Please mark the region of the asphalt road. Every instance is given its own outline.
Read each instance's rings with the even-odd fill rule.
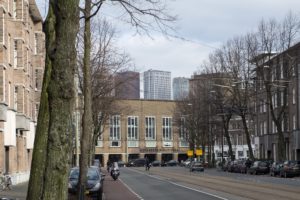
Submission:
[[[149,172],[145,172],[144,168],[123,168],[121,178],[129,187],[143,199],[187,199],[219,199],[242,200],[247,200],[251,199],[264,200],[268,199],[277,200],[285,199],[286,200],[299,200],[300,194],[300,177],[294,178],[287,178],[271,177],[268,175],[248,175],[218,171],[215,169],[206,169],[204,173],[191,173],[187,168],[179,167],[152,167]]]
[[[161,178],[145,171],[135,170],[132,168],[122,168],[121,173],[120,180],[137,195],[140,199],[147,200],[156,200],[160,199],[167,200],[179,200],[190,199],[213,200],[222,200],[226,199],[215,195],[196,189],[191,188],[187,186],[183,185],[179,182]]]

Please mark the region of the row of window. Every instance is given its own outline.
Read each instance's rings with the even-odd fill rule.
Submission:
[[[268,134],[267,127],[267,123],[265,120],[264,122],[260,122],[260,135],[263,135]],[[289,125],[288,120],[285,124],[283,119],[281,122],[281,127],[282,131],[289,131]],[[295,113],[292,117],[292,129],[295,130],[297,129],[297,125],[296,116]],[[274,121],[272,121],[271,128],[272,133],[277,133],[277,131],[278,133],[277,128],[275,124]],[[257,129],[255,126],[255,130],[257,131]]]
[[[138,117],[136,116],[128,116],[127,119],[127,138],[130,140],[138,140],[139,138],[139,130]],[[121,138],[121,128],[120,117],[119,115],[115,115],[110,117],[109,128],[110,126],[110,140],[120,140]],[[145,140],[156,140],[156,121],[155,117],[145,117]],[[163,140],[167,141],[173,139],[172,126],[172,118],[170,117],[163,117],[162,120],[162,136]]]

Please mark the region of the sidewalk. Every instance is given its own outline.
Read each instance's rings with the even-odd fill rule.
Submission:
[[[28,182],[12,186],[12,190],[8,190],[0,191],[0,200],[7,198],[7,200],[13,199],[14,200],[25,200],[26,198],[27,192]]]
[[[105,170],[102,171],[106,174],[104,182],[104,191],[103,200],[140,200],[140,198],[139,198],[125,186],[121,180],[113,180],[109,173]]]
[[[103,200],[120,200],[124,199],[129,200],[139,200],[139,198],[132,192],[119,180],[114,181],[111,177],[109,173],[105,172],[107,171],[105,170],[102,171],[106,174],[104,182],[104,189]],[[0,200],[2,200],[2,198],[6,200],[11,200],[9,199],[16,200],[26,200],[28,182],[12,186],[12,190],[8,190],[0,191]]]

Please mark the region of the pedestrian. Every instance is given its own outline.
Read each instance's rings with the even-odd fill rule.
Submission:
[[[148,158],[146,156],[145,160],[146,158],[146,164],[145,162],[146,166],[146,171],[149,171],[150,167],[150,162]]]
[[[110,171],[110,167],[111,163],[109,159],[107,162],[107,172],[109,172]]]

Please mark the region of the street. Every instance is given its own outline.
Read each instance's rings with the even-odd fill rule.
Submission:
[[[205,169],[205,172],[195,172],[191,173],[187,168],[181,167],[152,167],[149,171],[145,171],[144,167],[126,167],[120,168],[121,174],[118,181],[113,181],[107,173],[104,183],[104,200],[116,200],[124,198],[132,200],[134,199],[147,200],[155,200],[159,199],[166,200],[170,199],[179,200],[191,199],[212,200],[250,200],[248,199],[263,200],[270,199],[275,200],[279,199],[292,200],[298,200],[300,195],[300,177],[286,178],[272,177],[268,175],[253,175],[234,173],[223,172],[216,169]],[[0,192],[0,199],[4,197],[9,197],[20,200],[26,199],[27,184],[20,184],[13,187],[11,191],[8,190]]]
[[[299,199],[300,191],[300,177],[287,179],[275,177],[271,177],[268,175],[249,175],[245,174],[229,173],[212,169],[206,169],[204,173],[190,173],[187,168],[181,167],[151,167],[150,172],[146,172],[144,168],[122,168],[121,173],[121,180],[130,188],[142,199],[148,200],[155,199],[209,199],[229,199],[233,200],[250,199],[275,199]]]

